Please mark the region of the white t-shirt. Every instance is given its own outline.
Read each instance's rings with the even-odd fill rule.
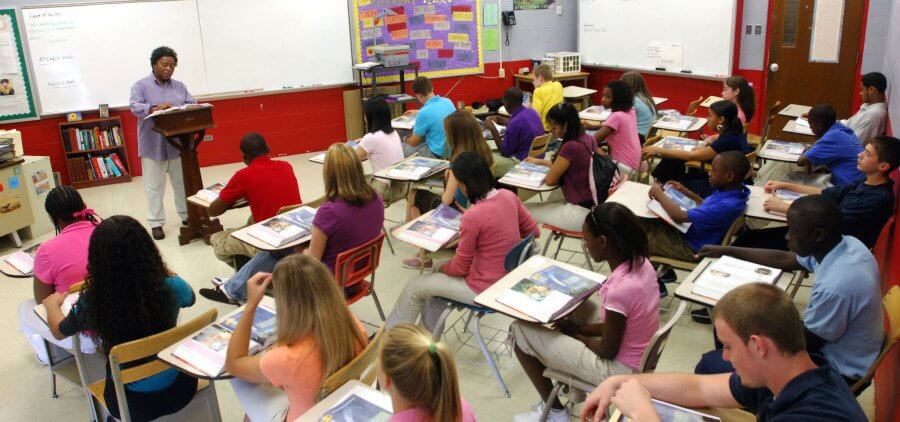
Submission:
[[[374,172],[378,172],[399,162],[404,159],[404,155],[400,138],[397,131],[387,134],[380,130],[373,133],[366,134],[361,140],[358,146],[367,152],[367,158],[370,162]]]

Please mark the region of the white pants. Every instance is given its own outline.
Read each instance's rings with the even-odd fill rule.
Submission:
[[[564,197],[561,189],[557,189],[552,192],[545,202],[530,202],[524,203],[525,208],[531,213],[534,219],[540,223],[549,224],[568,231],[580,231],[585,218],[590,211],[589,209],[573,204],[567,202]]]
[[[148,215],[147,221],[151,228],[165,226],[165,212],[163,204],[165,189],[166,174],[168,173],[174,196],[176,210],[182,220],[187,220],[187,209],[185,191],[180,158],[160,161],[142,156],[141,161],[145,194],[147,199]]]
[[[28,299],[20,303],[18,309],[19,322],[21,329],[27,340],[42,362],[48,362],[47,356],[48,352],[43,341],[46,340],[52,344],[68,351],[73,350],[73,342],[71,336],[61,340],[56,339],[50,331],[49,326],[33,311],[37,303],[32,299]],[[87,354],[92,354],[96,352],[96,346],[91,338],[80,333],[81,339],[81,347],[83,352]]]
[[[386,323],[388,329],[399,324],[414,324],[421,317],[422,323],[429,332],[433,331],[438,320],[449,304],[447,301],[438,299],[438,297],[449,299],[460,303],[473,304],[476,294],[466,283],[464,278],[451,276],[437,272],[412,277],[407,283]],[[434,262],[435,268],[439,266],[439,262]]]
[[[256,384],[241,380],[233,377],[230,381],[232,387],[246,416],[253,422],[272,422],[276,421],[280,422],[285,420],[289,407],[289,400],[285,392],[276,388],[270,384]]]

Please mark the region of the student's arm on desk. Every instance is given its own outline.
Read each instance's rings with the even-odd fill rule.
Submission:
[[[646,374],[614,376],[607,379],[591,392],[585,401],[582,413],[582,420],[590,419],[596,422],[603,420],[614,397],[624,383],[631,379],[637,380],[643,388],[649,391],[651,397],[681,406],[692,408],[710,407],[731,408],[736,408],[740,406],[732,395],[729,383],[730,373],[711,375],[675,374]]]
[[[570,166],[570,161],[561,155],[557,155],[555,161],[547,159],[531,157],[526,158],[526,162],[539,165],[550,167],[544,183],[549,186],[556,186],[560,184],[562,177]]]
[[[225,201],[221,198],[217,198],[208,206],[208,214],[212,217],[216,217],[222,215],[235,204]]]
[[[704,245],[696,255],[701,258],[705,257],[718,258],[724,255],[728,255],[740,259],[763,265],[779,268],[786,271],[796,271],[804,268],[798,263],[796,254],[792,252],[766,249],[735,247],[731,246]]]
[[[258,306],[271,280],[271,274],[261,272],[256,274],[248,280],[247,285],[248,300],[240,319],[229,341],[225,362],[225,369],[237,378],[248,382],[260,384],[268,382],[260,367],[260,354],[249,356],[249,344],[254,316]]]
[[[47,323],[52,334],[56,339],[61,340],[67,337],[60,332],[59,328],[60,324],[65,317],[61,309],[61,306],[65,298],[65,294],[59,293],[52,293],[43,300],[42,303],[47,312]]]
[[[42,281],[36,276],[33,279],[33,292],[35,303],[41,303],[49,296],[55,292],[55,290],[53,286]]]
[[[817,187],[779,181],[770,181],[765,182],[764,189],[766,193],[773,193],[779,189],[787,189],[795,192],[813,195],[817,195],[822,193],[823,189]]]
[[[653,155],[683,160],[684,161],[711,161],[717,154],[713,148],[709,146],[706,146],[689,151],[656,147],[656,146],[651,145],[643,147],[643,155]]]
[[[669,198],[658,184],[654,184],[650,189],[648,193],[649,197],[657,201],[671,218],[677,223],[685,223],[690,221],[687,211],[682,209]]]

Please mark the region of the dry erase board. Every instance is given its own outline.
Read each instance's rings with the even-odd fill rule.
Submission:
[[[116,107],[128,105],[131,84],[150,73],[149,56],[154,47],[166,44],[176,50],[179,60],[175,78],[184,82],[194,96],[279,90],[312,86],[344,84],[354,82],[351,68],[352,52],[349,30],[349,10],[345,1],[317,1],[312,3],[292,0],[158,0],[94,3],[79,3],[48,6],[22,7],[23,24],[28,41],[42,115],[96,109],[101,102]]]
[[[578,46],[584,64],[643,70],[662,70],[673,73],[689,72],[696,75],[721,77],[729,75],[732,71],[736,9],[736,0],[581,0],[579,4]]]

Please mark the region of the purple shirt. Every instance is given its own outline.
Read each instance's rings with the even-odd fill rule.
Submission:
[[[131,112],[138,118],[138,156],[160,161],[179,158],[179,151],[165,140],[163,136],[153,131],[153,119],[144,120],[150,113],[150,107],[169,102],[173,106],[180,106],[186,104],[195,104],[196,102],[182,82],[172,79],[164,83],[158,81],[152,74],[137,81],[131,88],[130,103]]]
[[[523,160],[528,157],[531,150],[532,142],[536,137],[544,135],[544,130],[542,121],[539,114],[534,110],[527,107],[521,106],[511,114],[505,134],[503,135],[502,142],[498,143],[499,150],[503,156],[508,157],[515,156],[518,160]]]
[[[381,197],[376,193],[373,199],[359,207],[351,205],[339,199],[330,200],[322,204],[317,210],[312,224],[328,236],[324,252],[321,260],[334,274],[336,258],[339,253],[349,250],[373,239],[380,234],[384,220],[384,207]]]
[[[576,205],[580,205],[594,202],[589,185],[592,155],[597,146],[595,138],[583,132],[579,138],[565,141],[558,152],[558,156],[564,158],[569,161],[570,165],[561,178],[562,191],[567,202]]]

